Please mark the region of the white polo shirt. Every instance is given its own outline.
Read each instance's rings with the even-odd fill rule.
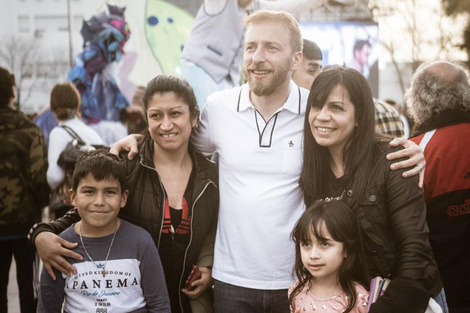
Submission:
[[[214,265],[212,273],[215,279],[238,286],[257,289],[284,289],[289,287],[293,280],[292,273],[295,257],[294,246],[290,238],[293,227],[304,210],[303,196],[298,183],[302,164],[302,134],[308,91],[291,82],[289,97],[283,106],[266,122],[249,100],[249,84],[229,90],[217,92],[209,96],[198,127],[193,134],[193,143],[202,152],[206,154],[217,152],[219,156],[219,173],[220,207],[216,241]]]

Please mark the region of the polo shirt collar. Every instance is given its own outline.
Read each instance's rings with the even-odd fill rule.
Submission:
[[[291,79],[290,84],[290,88],[289,97],[283,105],[278,111],[284,110],[285,109],[295,114],[300,114],[301,110],[301,104],[302,102],[300,89]],[[241,87],[239,96],[238,98],[237,111],[241,112],[250,108],[256,109],[251,102],[250,97],[250,88],[248,82]]]

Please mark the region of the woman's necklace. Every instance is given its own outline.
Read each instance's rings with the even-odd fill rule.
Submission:
[[[83,241],[82,234],[81,222],[80,221],[79,227],[80,231],[79,235],[81,243],[87,256],[97,268],[102,268],[101,274],[102,272],[103,277],[105,277],[106,273],[105,269],[108,258],[113,245],[118,226],[118,222],[116,219],[116,224],[115,229],[110,246],[107,253],[105,260],[103,264],[96,264],[87,251],[85,245]]]

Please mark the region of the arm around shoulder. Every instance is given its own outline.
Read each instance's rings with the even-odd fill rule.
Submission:
[[[193,130],[191,137],[191,142],[199,152],[206,156],[212,155],[215,151],[215,147],[212,141],[211,135],[210,120],[210,114],[212,103],[208,100],[204,108],[200,117],[199,122]]]
[[[74,223],[80,220],[80,217],[76,208],[74,208],[61,217],[48,223],[43,222],[34,224],[30,230],[28,236],[28,238],[33,246],[35,246],[35,240],[38,234],[45,231],[51,232],[57,235],[63,231]]]
[[[396,138],[390,142],[390,147],[396,147],[400,146],[404,148],[386,155],[388,160],[397,160],[391,165],[391,170],[404,169],[408,169],[401,175],[404,177],[408,177],[420,174],[419,175],[419,186],[421,189],[423,185],[424,173],[424,167],[426,163],[423,152],[420,147],[413,142],[404,138]],[[405,158],[402,160],[398,160],[396,159]]]
[[[56,277],[54,273],[53,268],[58,270],[67,275],[69,275],[76,272],[75,268],[64,258],[66,257],[81,260],[82,256],[72,251],[77,245],[77,243],[72,243],[58,236],[58,234],[64,230],[75,221],[80,220],[76,209],[70,211],[65,215],[57,220],[47,223],[39,223],[34,225],[27,236],[33,246],[35,246],[39,256],[44,263],[44,267],[52,278],[54,281]]]
[[[143,138],[143,135],[137,134],[132,134],[123,138],[112,145],[110,149],[110,152],[118,156],[123,150],[128,151],[128,159],[131,160],[138,154],[138,141]]]

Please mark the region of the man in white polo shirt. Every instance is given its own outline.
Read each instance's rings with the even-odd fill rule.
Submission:
[[[289,235],[304,208],[302,193],[298,185],[302,157],[301,148],[302,134],[308,91],[297,86],[290,79],[292,73],[302,62],[302,40],[297,21],[290,15],[284,12],[258,11],[246,18],[244,61],[245,74],[248,84],[229,90],[217,92],[208,97],[198,128],[193,134],[193,143],[204,154],[218,153],[220,201],[219,220],[216,240],[214,265],[212,274],[215,280],[215,312],[288,312],[287,289],[292,282],[291,274],[295,253]]]

